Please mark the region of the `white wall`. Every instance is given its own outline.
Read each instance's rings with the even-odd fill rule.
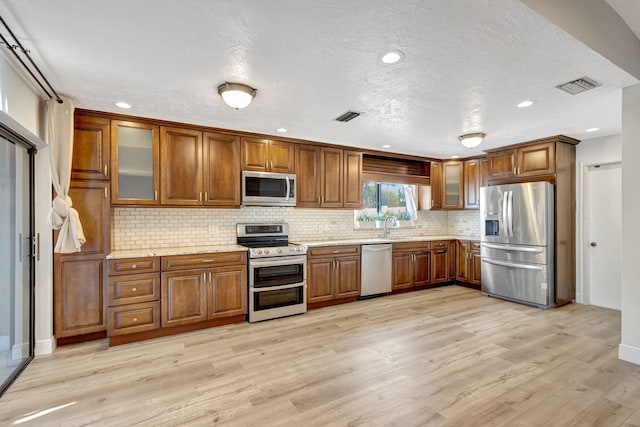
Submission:
[[[588,165],[620,162],[622,157],[621,134],[602,137],[584,140],[579,143],[576,149],[576,198],[577,196],[576,235],[576,276],[577,280],[576,287],[576,301],[584,304],[585,288],[586,284],[585,275],[586,253],[585,232],[583,219],[585,214],[584,195],[585,190],[584,175],[584,170]]]
[[[36,263],[35,270],[35,304],[36,308],[35,325],[35,355],[52,353],[54,347],[53,330],[53,288],[52,273],[53,259],[52,232],[46,224],[46,217],[51,199],[51,185],[48,152],[48,148],[38,150],[35,160],[35,232],[40,234],[40,258]],[[6,113],[34,134],[44,140],[45,136],[44,115],[44,104],[40,96],[19,74],[2,54],[0,54],[0,109]]]
[[[622,176],[622,221],[623,235],[622,258],[622,341],[619,347],[619,357],[624,360],[640,364],[640,283],[638,269],[638,242],[640,242],[640,191],[637,186],[640,181],[640,168],[637,164],[640,154],[640,84],[623,89],[622,134],[622,153],[623,159]]]

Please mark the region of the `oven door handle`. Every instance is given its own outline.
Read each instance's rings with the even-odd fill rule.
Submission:
[[[295,264],[304,263],[306,264],[307,257],[303,255],[301,256],[287,256],[264,259],[250,259],[250,267],[258,267],[279,266]]]
[[[277,286],[267,287],[263,287],[259,288],[251,287],[250,290],[252,292],[261,292],[272,291],[288,289],[300,287],[306,287],[306,282],[300,282],[292,284]]]

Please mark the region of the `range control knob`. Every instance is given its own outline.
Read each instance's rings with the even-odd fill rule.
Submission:
[[[262,252],[262,250],[261,249],[257,249],[255,252],[257,253],[255,254],[261,254]]]
[[[298,248],[294,246],[294,247],[291,248],[292,251],[297,252],[298,250]]]
[[[282,253],[282,249],[278,248],[277,251],[278,253]]]
[[[269,254],[269,250],[267,249],[265,249],[264,252],[265,254]]]

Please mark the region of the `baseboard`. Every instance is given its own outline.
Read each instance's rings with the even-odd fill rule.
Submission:
[[[623,344],[619,344],[619,353],[618,355],[619,359],[636,364],[640,365],[640,348]]]
[[[36,341],[35,346],[34,352],[35,356],[38,356],[52,354],[56,346],[55,338],[52,338],[44,340],[40,340]]]
[[[12,356],[11,356],[13,361],[20,360],[29,357],[29,343],[21,343],[13,345],[12,350]]]

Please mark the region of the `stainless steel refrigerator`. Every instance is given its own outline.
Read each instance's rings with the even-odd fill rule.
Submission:
[[[555,306],[554,241],[554,186],[547,181],[482,187],[480,191],[481,234],[481,258],[482,290],[483,294],[535,306],[541,308],[549,308]]]

